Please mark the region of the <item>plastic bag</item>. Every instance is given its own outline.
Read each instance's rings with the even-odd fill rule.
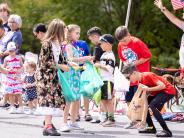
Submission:
[[[100,89],[94,94],[93,99],[96,103],[98,106],[101,100],[101,89]]]
[[[130,84],[130,80],[129,82],[125,77],[120,71],[118,68],[119,67],[116,67],[114,73],[114,88],[116,91],[117,92],[129,91]]]
[[[85,71],[82,72],[81,77],[80,92],[83,96],[87,98],[92,99],[95,93],[100,89],[103,84],[103,80],[102,80],[97,72],[96,68],[90,63],[88,62],[86,62],[86,67]]]
[[[57,72],[59,80],[60,85],[61,85],[64,96],[66,102],[69,103],[71,102],[76,101],[76,97],[70,88],[67,77],[70,76],[66,73],[68,72],[64,72],[64,74],[60,69],[58,65],[56,67],[58,71]]]

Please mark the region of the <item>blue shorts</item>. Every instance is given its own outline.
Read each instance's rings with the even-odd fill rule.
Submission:
[[[130,86],[129,90],[130,91],[126,92],[125,97],[125,101],[127,102],[131,102],[132,99],[134,95],[137,90],[138,86],[137,85],[135,86]]]

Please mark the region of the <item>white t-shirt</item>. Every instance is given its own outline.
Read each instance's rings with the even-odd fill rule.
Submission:
[[[107,70],[101,69],[100,72],[101,76],[104,82],[105,81],[109,81],[114,82],[114,77],[115,61],[115,57],[113,52],[112,51],[110,52],[104,52],[101,57],[100,59],[100,63],[101,65],[105,65],[107,68]]]
[[[53,43],[52,44],[52,50],[54,55],[54,59],[57,64],[59,60],[59,56],[61,52],[61,51],[60,47]]]

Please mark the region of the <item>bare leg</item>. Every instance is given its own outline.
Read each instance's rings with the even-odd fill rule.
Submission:
[[[85,114],[89,114],[89,99],[87,99],[83,97],[84,101],[84,106]]]
[[[64,115],[63,122],[66,123],[67,123],[67,119],[69,114],[70,104],[66,103],[66,105],[64,109]]]

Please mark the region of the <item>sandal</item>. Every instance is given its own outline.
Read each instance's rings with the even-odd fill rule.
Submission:
[[[136,124],[135,127],[139,130],[146,128],[146,123],[140,122]]]
[[[84,118],[85,118],[85,121],[91,121],[92,119],[92,118],[90,114],[86,114]]]
[[[80,116],[79,114],[76,120],[77,122],[80,121]]]

